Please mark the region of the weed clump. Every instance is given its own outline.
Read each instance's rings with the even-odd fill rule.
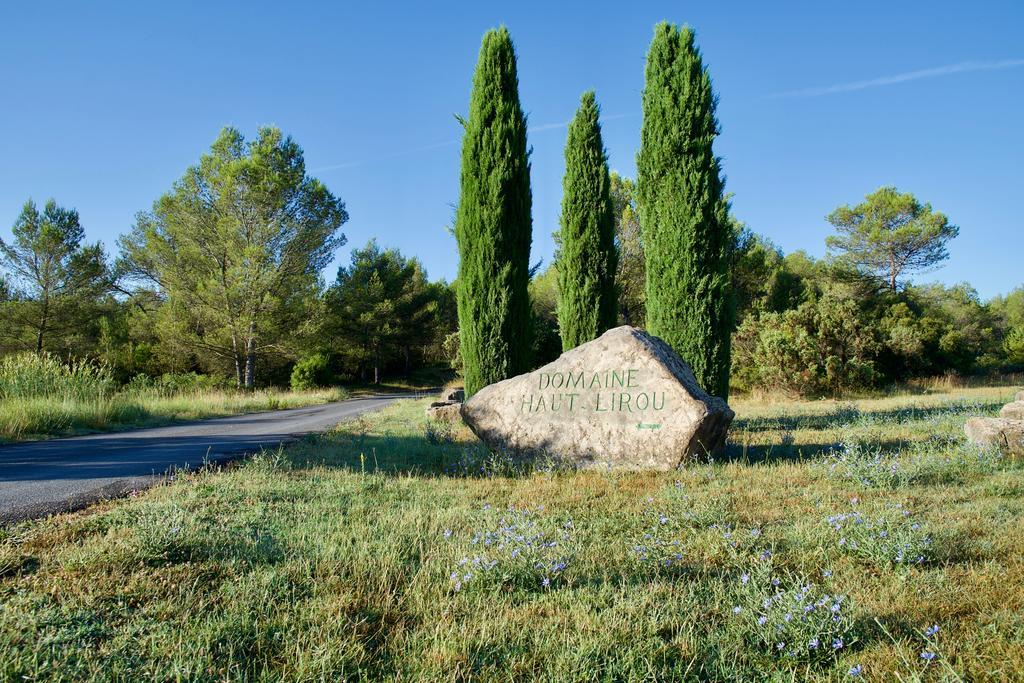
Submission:
[[[835,658],[854,643],[852,608],[847,597],[812,581],[804,575],[778,570],[770,554],[748,564],[734,585],[733,621],[730,625],[746,645],[765,656],[793,663],[802,662],[820,663]]]
[[[923,564],[931,559],[932,539],[917,521],[913,520],[910,511],[896,504],[875,515],[866,515],[857,510],[829,516],[826,520],[832,531],[832,537],[836,547],[843,553],[859,558],[877,566],[888,566],[906,564]]]
[[[468,542],[455,544],[461,555],[456,561],[449,575],[452,589],[457,592],[472,587],[517,587],[527,590],[550,589],[564,582],[564,574],[575,556],[574,537],[575,528],[572,518],[546,515],[543,506],[531,510],[511,507],[497,515],[488,503],[481,509],[477,526]],[[444,535],[450,539],[453,534],[447,530]]]

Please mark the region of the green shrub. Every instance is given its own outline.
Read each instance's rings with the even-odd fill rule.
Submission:
[[[292,372],[290,382],[293,391],[306,391],[329,384],[328,369],[328,357],[320,352],[306,357],[297,362]]]
[[[864,389],[875,384],[878,378],[874,362],[879,346],[873,329],[864,321],[856,303],[835,293],[827,293],[822,297],[804,302],[797,308],[781,313],[765,312],[746,318],[737,331],[733,355],[733,373],[737,385],[747,389],[779,390],[796,395],[834,395]]]
[[[1024,365],[1024,326],[1019,326],[1012,329],[1007,336],[1004,345],[1008,360],[1011,364],[1020,365]]]
[[[445,336],[441,346],[445,357],[448,361],[451,369],[460,375],[462,375],[464,371],[461,353],[461,346],[459,332],[455,331]]]
[[[226,381],[211,375],[203,375],[193,372],[185,373],[166,373],[157,377],[153,377],[143,374],[136,375],[122,388],[121,393],[138,396],[147,396],[170,397],[186,394],[214,391],[228,388]]]

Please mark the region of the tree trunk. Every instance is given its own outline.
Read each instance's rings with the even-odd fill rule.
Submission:
[[[256,340],[254,336],[250,336],[247,341],[246,350],[245,379],[245,386],[247,390],[253,390],[255,385],[255,360]]]
[[[236,377],[236,388],[241,388],[244,383],[243,367],[240,353],[239,352],[238,343],[236,335],[232,332],[231,338]]]

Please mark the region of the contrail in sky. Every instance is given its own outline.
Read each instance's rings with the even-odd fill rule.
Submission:
[[[459,144],[462,139],[454,139],[446,141],[415,147],[368,159],[347,162],[310,169],[309,173],[319,173],[361,166],[366,164],[378,162],[434,150]],[[533,133],[566,128],[570,121],[565,121],[528,127],[528,132]],[[619,114],[600,117],[602,122],[632,117],[635,114]]]
[[[776,93],[766,96],[770,98],[812,97],[848,92],[924,79],[969,72],[999,70],[1024,66],[1024,59],[1008,59],[997,61],[970,61],[866,80],[837,84],[829,86],[794,90]]]
[[[450,140],[407,149],[389,154],[368,159],[353,161],[310,169],[309,173],[316,173],[360,166],[365,164],[370,163],[398,158],[417,153],[429,151],[458,144],[459,140]]]

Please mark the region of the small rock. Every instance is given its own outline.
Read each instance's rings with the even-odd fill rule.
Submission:
[[[1024,400],[1018,399],[1019,400],[1008,404],[1003,407],[1000,412],[1000,417],[1015,420],[1024,420]]]
[[[464,388],[460,387],[455,389],[448,393],[447,397],[447,401],[456,402],[463,402],[465,399],[465,393]]]
[[[1005,455],[1024,455],[1024,420],[1017,420],[1002,418],[985,418],[979,417],[967,420],[964,429],[967,436],[972,442],[986,446],[998,447]]]
[[[548,456],[577,468],[598,468],[671,470],[687,460],[706,457],[722,449],[734,413],[721,398],[710,396],[699,386],[690,367],[664,341],[633,327],[622,326],[563,354],[560,358],[537,370],[487,386],[469,398],[462,406],[463,421],[492,449],[515,456]]]
[[[1015,401],[1024,401],[1024,391],[1018,391],[1015,397]]]
[[[462,420],[460,410],[462,403],[455,401],[439,401],[437,402],[432,402],[425,411],[427,418],[441,421],[452,422],[458,422]]]

